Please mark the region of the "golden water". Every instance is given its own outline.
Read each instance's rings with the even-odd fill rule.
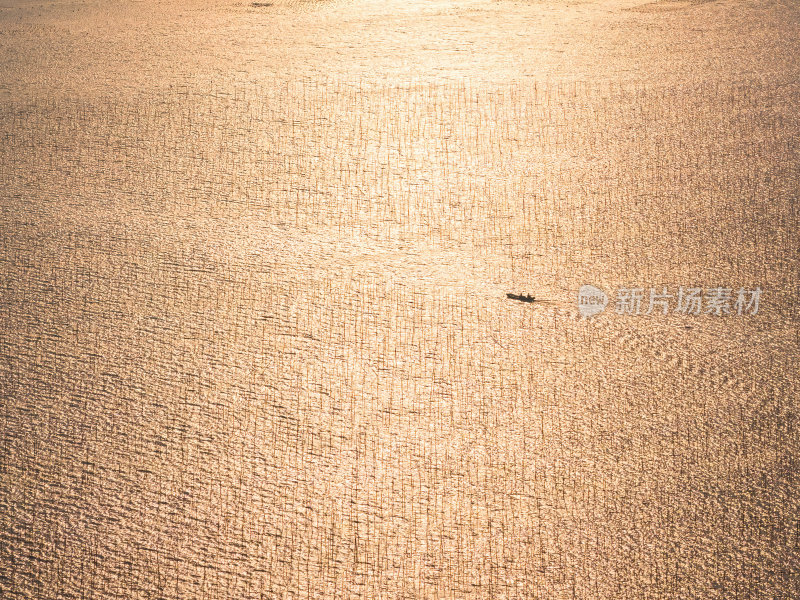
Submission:
[[[800,532],[798,488],[798,196],[800,9],[794,2],[697,2],[299,1],[162,3],[146,0],[121,6],[106,2],[7,2],[0,11],[0,572],[2,598],[241,598],[602,599],[792,598],[800,595]],[[615,314],[616,288],[762,288],[758,314]],[[578,314],[578,288],[595,284],[611,296],[607,311],[588,320]],[[509,300],[508,293],[535,295],[534,304]]]

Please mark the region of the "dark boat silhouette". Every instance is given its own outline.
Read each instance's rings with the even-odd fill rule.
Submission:
[[[509,293],[506,294],[509,299],[516,300],[523,302],[527,302],[530,303],[535,301],[535,297],[530,295],[520,295]]]

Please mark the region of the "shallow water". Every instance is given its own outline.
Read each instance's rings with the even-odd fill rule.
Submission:
[[[1,404],[0,591],[8,598],[789,598],[798,595],[798,263],[798,7],[781,2],[308,2],[167,4],[148,0],[117,7],[102,3],[13,3],[1,8],[0,161],[0,384]],[[616,289],[731,288],[731,315],[681,313],[617,314]],[[592,283],[610,296],[606,311],[589,319],[579,315],[578,289]],[[757,315],[733,308],[738,288],[763,290]],[[536,303],[515,302],[507,293],[536,295]]]

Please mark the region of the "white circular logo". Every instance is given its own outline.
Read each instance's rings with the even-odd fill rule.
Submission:
[[[591,317],[603,311],[606,307],[608,303],[608,296],[600,289],[591,285],[584,285],[579,289],[578,300],[578,306],[580,314],[585,317]]]

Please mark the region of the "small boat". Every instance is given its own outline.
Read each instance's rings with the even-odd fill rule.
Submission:
[[[516,300],[523,302],[527,302],[530,303],[535,301],[535,297],[530,295],[520,295],[509,293],[506,294],[509,299]]]

